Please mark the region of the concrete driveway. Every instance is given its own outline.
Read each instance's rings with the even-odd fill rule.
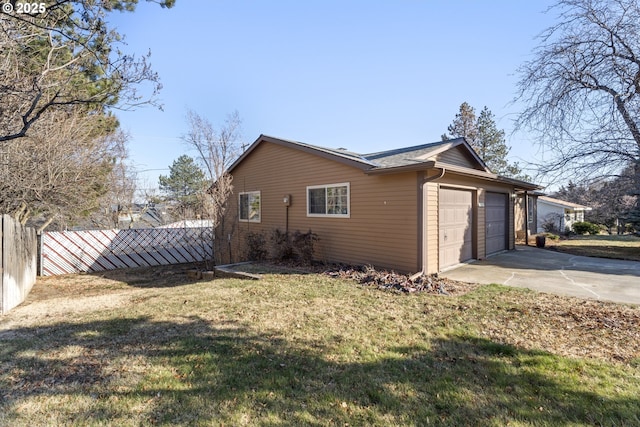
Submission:
[[[516,250],[504,252],[480,261],[464,264],[439,274],[450,279],[486,284],[493,283],[527,288],[543,292],[626,303],[640,304],[640,262],[576,256],[527,246],[517,246]]]

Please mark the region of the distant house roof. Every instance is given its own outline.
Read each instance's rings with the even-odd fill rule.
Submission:
[[[435,168],[445,169],[460,174],[507,183],[526,190],[540,189],[539,186],[519,180],[493,174],[464,138],[443,141],[367,154],[361,154],[343,149],[334,149],[312,145],[296,141],[281,139],[265,135],[261,135],[229,168],[229,173],[248,156],[256,148],[263,142],[267,142],[296,149],[328,159],[361,169],[368,174],[383,174]],[[457,146],[475,167],[473,168],[448,163],[438,159],[438,155]]]
[[[204,220],[200,219],[196,219],[192,220],[183,220],[164,225],[155,228],[190,228],[209,227],[213,227],[213,221],[209,219]]]
[[[539,196],[538,199],[539,201],[543,201],[550,204],[567,209],[570,209],[578,211],[585,211],[592,210],[592,208],[587,206],[582,205],[553,198],[546,196]]]

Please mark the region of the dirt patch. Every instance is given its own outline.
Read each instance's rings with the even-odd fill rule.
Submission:
[[[72,316],[89,312],[116,308],[129,303],[133,299],[145,288],[159,288],[185,285],[194,281],[187,278],[186,271],[198,267],[193,264],[175,265],[113,270],[94,273],[38,277],[36,282],[24,303],[15,308],[8,314],[0,318],[0,331],[6,331],[17,325],[22,326],[36,325],[44,321],[51,321],[51,319],[68,320]]]

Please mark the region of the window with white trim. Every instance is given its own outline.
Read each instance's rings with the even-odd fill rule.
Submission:
[[[339,183],[335,184],[312,186],[307,186],[307,217],[333,217],[350,218],[350,183]]]
[[[260,191],[254,191],[250,192],[241,192],[239,195],[239,220],[243,222],[261,222],[261,196]]]

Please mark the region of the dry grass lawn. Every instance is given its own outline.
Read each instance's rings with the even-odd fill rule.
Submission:
[[[640,238],[632,235],[604,235],[590,236],[573,236],[568,239],[553,240],[549,239],[546,240],[546,246],[551,249],[576,255],[618,259],[640,261]]]
[[[530,291],[496,286],[470,286],[453,296],[390,293],[320,274],[304,274],[283,269],[258,281],[225,277],[210,281],[188,281],[182,266],[116,271],[97,275],[73,275],[40,279],[26,303],[0,319],[0,425],[264,425],[412,425],[543,426],[640,425],[640,309],[636,307],[541,294]]]

